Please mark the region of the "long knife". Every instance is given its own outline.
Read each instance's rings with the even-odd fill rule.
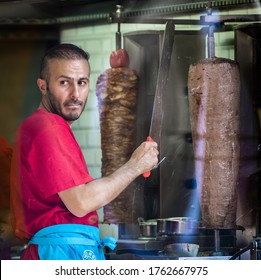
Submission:
[[[175,28],[174,21],[170,20],[166,22],[163,38],[162,46],[160,62],[158,74],[155,94],[152,114],[149,135],[145,141],[154,141],[158,143],[158,146],[160,146],[160,143],[162,127],[163,114],[164,114],[162,106],[162,99],[163,93],[166,89],[166,86],[168,82],[169,71],[172,52],[174,41],[174,36]],[[148,171],[142,174],[146,178],[150,176],[150,171]]]

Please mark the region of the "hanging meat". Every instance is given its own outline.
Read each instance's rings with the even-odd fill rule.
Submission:
[[[201,208],[201,213],[203,225],[209,228],[234,228],[236,225],[237,191],[240,152],[239,147],[239,114],[240,84],[239,67],[237,62],[227,59],[214,57],[203,60],[190,66],[188,81],[189,103],[192,133],[195,161],[195,173],[200,200]]]
[[[96,88],[96,94],[98,99],[98,103],[100,120],[101,137],[102,159],[102,176],[109,175],[125,163],[130,157],[135,147],[136,133],[136,105],[138,78],[136,73],[132,68],[128,67],[129,61],[128,54],[123,48],[112,53],[110,57],[110,63],[112,67],[104,71],[98,78]],[[134,200],[136,185],[133,183],[115,199],[110,203],[104,207],[104,222],[109,223],[132,223],[136,218],[134,213],[135,209]]]

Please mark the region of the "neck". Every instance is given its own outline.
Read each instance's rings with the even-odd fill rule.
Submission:
[[[46,107],[42,101],[41,101],[38,107],[38,109],[42,109],[48,112],[52,113],[49,109],[48,111],[47,105]],[[66,121],[70,127],[72,127],[73,121]]]
[[[46,104],[47,103],[43,101],[45,100],[41,100],[40,104],[39,105],[38,109],[42,109],[48,112],[52,113],[52,111],[48,108],[50,107]]]

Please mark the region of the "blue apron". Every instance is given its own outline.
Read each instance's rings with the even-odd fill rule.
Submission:
[[[100,232],[98,228],[93,226],[78,224],[62,224],[58,225],[55,225],[44,228],[37,232],[31,239],[28,244],[38,244],[38,252],[40,260],[104,260],[105,258],[103,251],[103,248],[106,246],[113,250],[116,246],[116,239],[112,237],[106,237],[100,241]]]

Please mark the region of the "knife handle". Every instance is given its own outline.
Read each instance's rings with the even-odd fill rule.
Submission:
[[[144,178],[148,178],[150,176],[151,172],[149,171],[145,172],[144,171],[143,176]],[[146,140],[146,141],[151,142],[153,142],[153,140],[149,135]]]

